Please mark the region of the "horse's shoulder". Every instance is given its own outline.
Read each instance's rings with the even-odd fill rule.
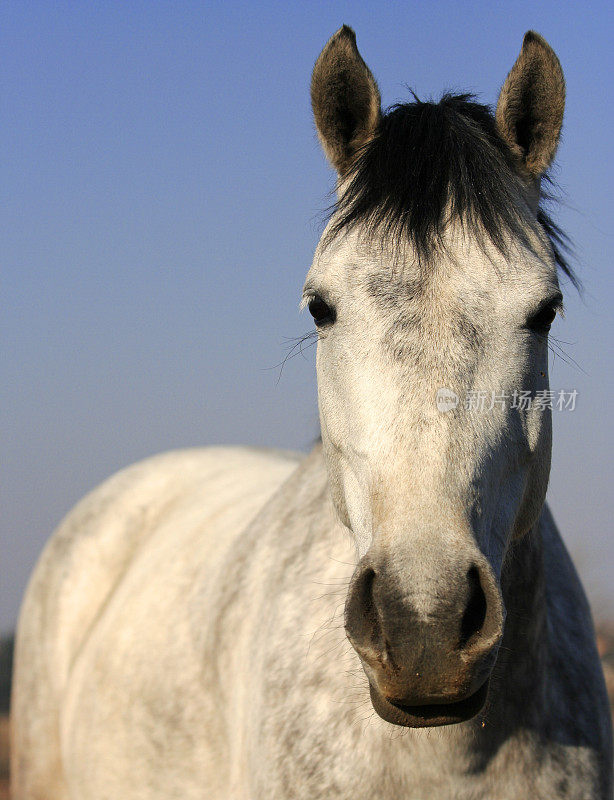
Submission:
[[[114,474],[82,499],[62,521],[46,545],[30,581],[22,611],[19,626],[20,639],[39,638],[44,630],[53,642],[56,677],[60,685],[64,683],[75,653],[101,609],[125,573],[134,556],[164,519],[173,513],[180,517],[183,506],[201,504],[203,517],[211,505],[239,504],[242,494],[261,499],[263,503],[296,467],[299,458],[297,454],[265,449],[230,447],[212,447],[172,451],[145,459]]]

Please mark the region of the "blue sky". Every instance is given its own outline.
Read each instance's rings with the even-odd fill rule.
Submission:
[[[555,415],[555,447],[550,496],[555,515],[586,579],[596,609],[614,613],[611,463],[614,448],[612,350],[614,293],[612,204],[613,8],[607,3],[526,2],[340,3],[6,2],[0,6],[1,147],[4,177],[0,186],[3,292],[2,312],[4,441],[0,629],[12,627],[27,577],[48,534],[71,505],[111,472],[139,458],[172,447],[224,442],[307,448],[318,433],[312,350],[288,361],[280,378],[279,369],[290,339],[310,329],[310,321],[298,312],[299,292],[319,234],[332,180],[315,138],[308,97],[311,67],[326,39],[344,22],[356,28],[359,47],[379,82],[385,105],[406,98],[409,85],[422,97],[437,96],[446,88],[474,91],[492,104],[529,27],[541,32],[557,51],[567,78],[568,98],[563,139],[555,172],[564,200],[556,216],[575,240],[584,298],[566,288],[567,317],[554,330],[580,369],[557,358],[551,366],[551,386],[579,390],[576,412]]]

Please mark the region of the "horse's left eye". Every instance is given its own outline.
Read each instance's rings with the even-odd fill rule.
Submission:
[[[552,324],[556,316],[557,310],[556,306],[553,304],[548,304],[539,309],[527,322],[527,327],[536,333],[545,334],[549,331]]]

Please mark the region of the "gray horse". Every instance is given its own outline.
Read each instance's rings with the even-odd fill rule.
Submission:
[[[560,233],[540,207],[540,181],[555,154],[563,116],[564,80],[556,55],[539,35],[529,32],[502,89],[495,115],[468,96],[444,96],[440,103],[409,102],[382,113],[377,83],[357,51],[354,33],[344,26],[328,43],[313,68],[312,101],[319,138],[338,175],[338,198],[305,284],[303,298],[318,328],[317,371],[322,440],[306,459],[271,451],[212,449],[176,452],[148,460],[114,476],[80,503],[49,541],[31,580],[19,621],[13,706],[13,787],[15,800],[163,799],[308,800],[602,798],[611,797],[611,734],[608,707],[587,601],[545,502],[551,451],[551,400],[547,378],[548,330],[562,304],[556,265],[570,273],[560,252]]]

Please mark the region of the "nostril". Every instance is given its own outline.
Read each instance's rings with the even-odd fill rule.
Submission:
[[[360,579],[356,588],[356,597],[360,611],[365,622],[373,629],[377,623],[377,615],[373,595],[373,589],[376,573],[372,568],[368,568],[364,572]]]
[[[464,648],[482,629],[486,618],[487,608],[487,603],[485,594],[481,584],[479,569],[474,565],[468,570],[467,579],[469,586],[469,599],[464,613],[461,622],[459,645],[459,649]]]
[[[373,594],[373,590],[376,574],[372,568],[367,567],[356,578],[353,585],[350,589],[346,606],[346,630],[355,647],[373,647],[378,648],[381,643],[381,632],[376,605]]]
[[[373,585],[376,573],[372,568],[367,568],[361,577],[359,584],[359,592],[362,600],[365,605],[372,604],[372,597]]]

